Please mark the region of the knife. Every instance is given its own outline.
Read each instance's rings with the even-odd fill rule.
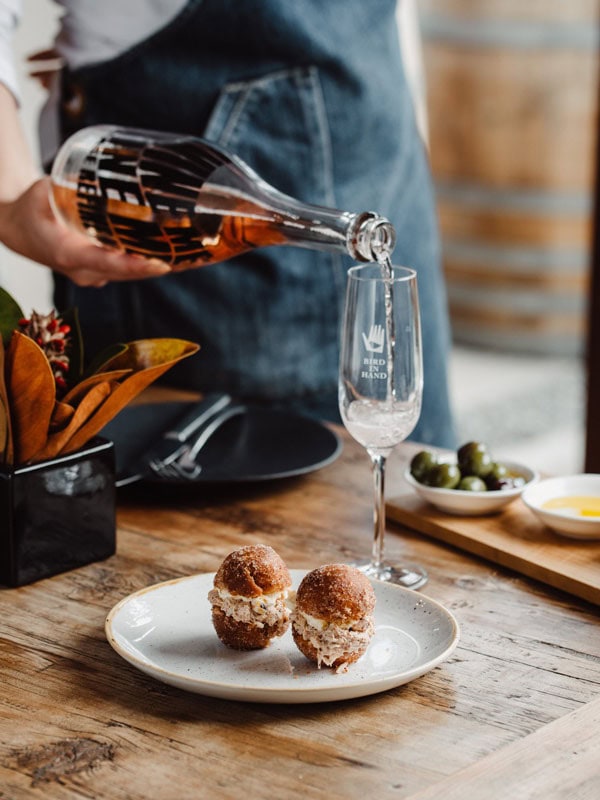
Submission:
[[[147,475],[151,474],[149,464],[151,460],[163,460],[172,458],[174,453],[191,437],[215,416],[233,403],[233,399],[230,395],[221,393],[209,393],[196,403],[177,420],[175,424],[166,431],[144,451],[126,471],[127,475],[118,479],[116,486],[121,487],[142,479]]]

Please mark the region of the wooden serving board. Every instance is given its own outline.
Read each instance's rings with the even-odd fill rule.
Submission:
[[[519,498],[497,515],[471,517],[450,515],[436,509],[413,492],[390,498],[386,505],[388,519],[509,568],[600,606],[600,541],[570,539],[556,534],[537,520]]]

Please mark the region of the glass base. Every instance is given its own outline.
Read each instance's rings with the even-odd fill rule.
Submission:
[[[379,564],[375,564],[369,561],[353,563],[353,565],[370,578],[403,586],[414,590],[419,589],[427,583],[428,577],[427,573],[423,568],[413,565],[392,565],[385,563]]]

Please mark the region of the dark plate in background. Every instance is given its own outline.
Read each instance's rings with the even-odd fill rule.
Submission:
[[[335,460],[341,451],[341,441],[331,429],[311,418],[281,410],[250,406],[247,411],[230,419],[217,430],[204,447],[197,458],[203,469],[193,483],[214,483],[264,481],[301,475],[323,467]],[[184,484],[190,481],[162,480],[155,476],[139,474],[138,463],[143,453],[188,410],[190,404],[186,402],[152,403],[127,407],[102,430],[101,435],[115,442],[117,486],[123,486],[141,479],[157,482]]]

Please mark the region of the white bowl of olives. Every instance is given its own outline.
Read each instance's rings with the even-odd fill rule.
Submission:
[[[517,462],[495,460],[485,444],[478,442],[468,442],[460,447],[455,454],[441,454],[427,450],[420,451],[412,459],[404,477],[409,485],[423,498],[442,511],[457,515],[471,516],[497,513],[520,496],[526,487],[531,485],[540,478],[537,472]]]

